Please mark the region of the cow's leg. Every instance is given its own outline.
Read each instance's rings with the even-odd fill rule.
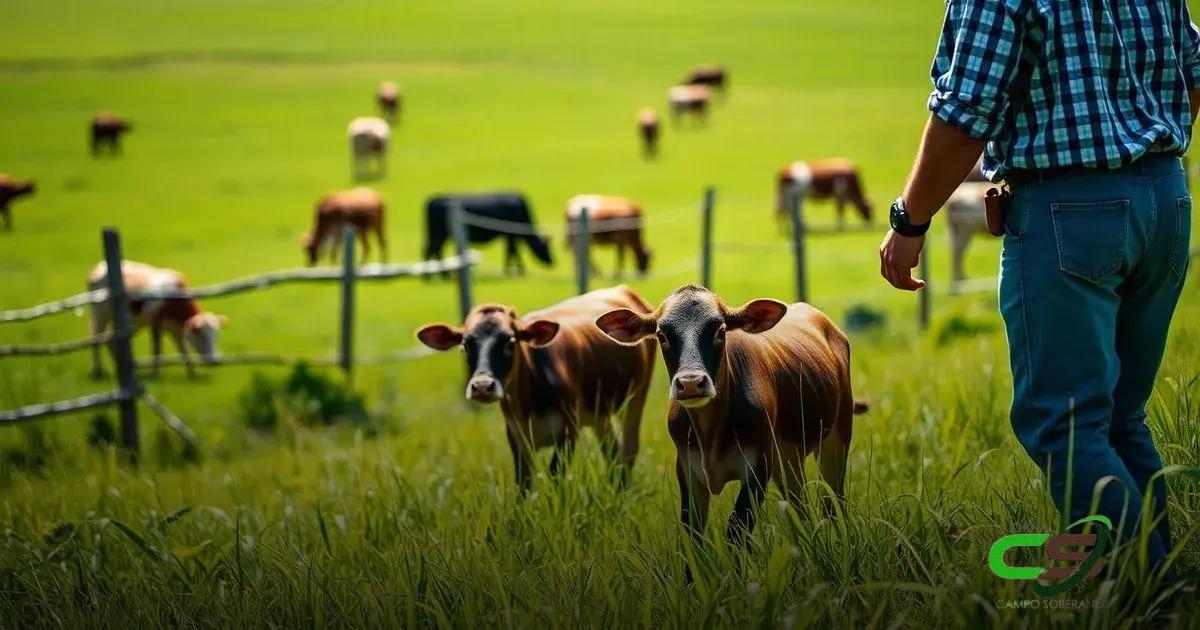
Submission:
[[[172,337],[186,367],[187,375],[192,378],[196,375],[194,366],[187,348],[182,331],[171,331]]]
[[[954,284],[965,280],[964,262],[965,256],[971,236],[971,232],[963,226],[955,225],[952,220],[949,225],[952,242],[952,272]]]
[[[151,326],[152,365],[151,376],[155,378],[159,376],[161,360],[161,345],[162,327],[160,321],[154,321]]]
[[[700,457],[677,448],[676,471],[680,494],[680,521],[688,533],[696,555],[705,547],[704,529],[707,521],[711,496],[708,488],[703,479],[692,473],[693,467],[683,459],[690,456]],[[685,580],[690,584],[693,580],[692,563],[685,558]]]
[[[817,457],[822,479],[831,489],[833,496],[825,498],[824,505],[827,516],[833,518],[836,514],[836,504],[844,500],[848,454],[850,446],[850,419],[843,421],[839,417],[839,423],[845,427],[835,426],[834,430],[818,445]]]
[[[516,261],[518,257],[516,239],[511,235],[507,235],[505,242],[505,248],[504,269],[503,271],[505,275],[511,275],[517,271],[517,265]]]
[[[616,265],[613,276],[615,280],[622,277],[625,264],[626,247],[627,247],[626,243],[622,241],[618,241],[616,248]]]
[[[366,264],[370,252],[370,248],[368,236],[369,236],[366,232],[366,228],[356,230],[357,238],[361,248],[360,261],[359,265]]]
[[[566,429],[556,442],[550,465],[549,473],[553,477],[557,477],[564,474],[573,457],[577,440],[573,431]]]
[[[4,227],[5,231],[12,231],[12,220],[11,207],[6,204],[0,208],[0,215],[3,219]]]
[[[387,264],[388,258],[388,253],[386,237],[383,226],[382,221],[376,226],[377,243],[380,249],[380,261]]]
[[[769,478],[770,470],[768,465],[764,464],[756,466],[747,466],[746,477],[743,481],[734,508],[727,525],[726,536],[731,544],[749,545],[750,535],[755,525],[758,509],[765,494],[765,488]]]
[[[511,425],[506,425],[506,433],[514,464],[515,480],[522,494],[529,490],[532,480],[532,469],[533,451],[529,436],[521,436]]]
[[[787,444],[779,444],[777,455],[778,459],[776,463],[780,473],[774,476],[775,482],[781,492],[798,512],[802,509],[806,479],[804,464],[805,454],[798,446]]]
[[[648,386],[643,386],[630,397],[621,412],[622,437],[621,444],[621,458],[622,486],[628,485],[640,447],[640,425],[648,394]]]

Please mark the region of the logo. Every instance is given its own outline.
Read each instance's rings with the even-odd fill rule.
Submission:
[[[1107,517],[1100,515],[1092,515],[1079,520],[1068,526],[1067,531],[1091,523],[1095,533],[1089,534],[1074,534],[1066,533],[1055,536],[1047,534],[1013,534],[1002,537],[993,544],[988,554],[988,565],[992,572],[1001,579],[1016,580],[1039,580],[1034,586],[1035,593],[1042,597],[1052,597],[1067,591],[1083,580],[1095,577],[1104,567],[1103,555],[1110,545],[1112,525]],[[1009,550],[1022,547],[1029,548],[1044,547],[1049,562],[1057,561],[1074,563],[1072,566],[1052,566],[1044,567],[1012,566],[1006,559],[1006,554]]]

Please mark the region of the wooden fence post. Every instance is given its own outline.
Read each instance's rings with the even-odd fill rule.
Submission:
[[[356,253],[356,233],[354,227],[348,225],[343,227],[342,240],[341,315],[340,328],[340,343],[339,364],[345,376],[347,383],[353,383],[353,340],[355,297],[356,263],[355,259]]]
[[[923,332],[928,329],[931,316],[931,294],[932,290],[930,274],[929,259],[930,244],[927,242],[920,255],[919,264],[919,268],[920,278],[925,281],[925,286],[918,291],[919,303],[919,316],[920,328]]]
[[[466,262],[468,250],[468,234],[465,222],[464,211],[460,202],[451,201],[450,214],[452,233],[455,243],[456,254],[460,263],[457,275],[461,321],[465,321],[473,306],[471,291],[470,267]]]
[[[715,196],[715,189],[710,185],[705,191],[702,208],[701,241],[701,257],[700,261],[701,273],[701,285],[712,290],[712,226]]]
[[[131,341],[133,332],[128,298],[123,280],[121,242],[117,229],[103,228],[102,241],[107,270],[108,303],[112,312],[114,329],[111,343],[116,369],[118,384],[122,397],[118,404],[120,416],[120,446],[126,457],[135,464],[139,461],[140,443],[137,410],[137,401],[141,391],[137,381]]]
[[[803,221],[803,205],[802,194],[794,189],[789,196],[788,210],[791,224],[791,234],[796,274],[796,288],[797,300],[801,302],[808,302],[808,291],[806,273],[805,246],[805,227]]]
[[[582,208],[576,224],[575,245],[576,273],[577,294],[585,294],[588,290],[590,266],[589,243],[590,238],[589,217],[589,210],[586,206]]]

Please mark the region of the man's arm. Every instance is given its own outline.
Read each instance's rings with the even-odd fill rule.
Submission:
[[[972,137],[935,117],[931,117],[926,127],[914,166],[902,197],[911,221],[916,224],[928,222],[945,203],[970,172],[980,157],[986,142]]]

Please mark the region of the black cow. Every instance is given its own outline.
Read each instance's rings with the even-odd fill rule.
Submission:
[[[446,242],[452,238],[449,213],[452,202],[457,202],[466,213],[480,218],[482,222],[490,225],[467,224],[468,242],[475,244],[487,243],[498,237],[506,237],[505,274],[515,270],[519,274],[524,274],[524,265],[517,249],[517,242],[524,241],[538,260],[550,267],[553,261],[547,239],[537,234],[528,203],[522,194],[510,192],[440,195],[429,198],[426,204],[426,241],[424,253],[425,260],[440,259]],[[507,229],[497,221],[518,224]]]

